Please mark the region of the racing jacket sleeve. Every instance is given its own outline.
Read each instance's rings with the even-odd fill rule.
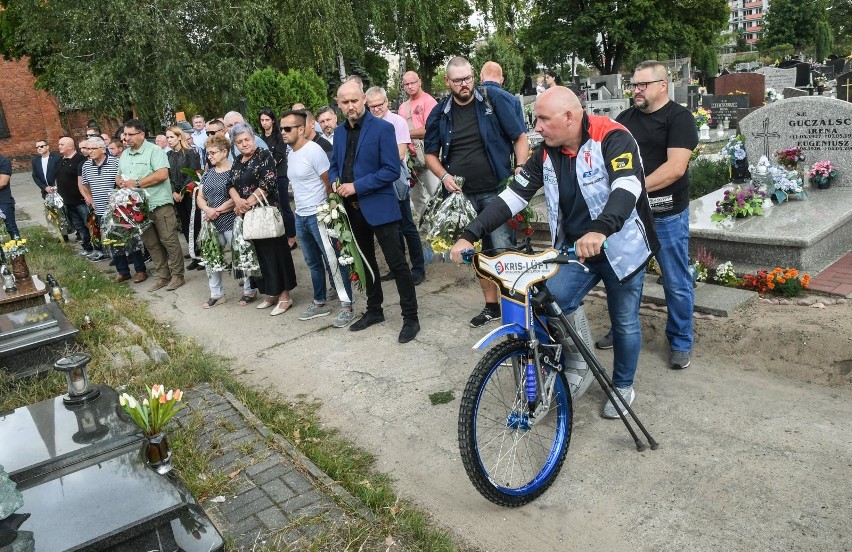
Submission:
[[[638,145],[628,131],[621,129],[614,129],[607,134],[601,145],[610,184],[611,192],[605,206],[599,216],[591,222],[589,231],[601,233],[607,237],[619,231],[636,206],[644,187],[644,174],[639,153]]]
[[[525,208],[528,203],[543,184],[542,170],[543,164],[543,145],[539,145],[533,152],[520,172],[513,179],[507,188],[499,194],[498,199],[489,204],[465,229],[461,238],[473,243],[479,240],[485,235],[493,231],[506,222],[513,216]]]

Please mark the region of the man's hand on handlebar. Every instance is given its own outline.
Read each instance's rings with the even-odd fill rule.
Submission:
[[[457,264],[462,264],[462,251],[474,248],[474,245],[468,241],[464,239],[459,239],[456,243],[451,250],[450,255],[451,261]]]
[[[574,250],[580,262],[584,262],[586,258],[595,256],[600,254],[606,240],[606,236],[600,233],[594,232],[589,232],[575,242]]]

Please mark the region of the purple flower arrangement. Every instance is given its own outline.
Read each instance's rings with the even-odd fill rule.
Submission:
[[[745,186],[738,186],[732,190],[725,190],[723,199],[716,202],[716,211],[710,217],[712,221],[717,222],[730,218],[742,218],[753,215],[763,215],[762,207],[765,199],[765,193],[756,189],[752,184]]]

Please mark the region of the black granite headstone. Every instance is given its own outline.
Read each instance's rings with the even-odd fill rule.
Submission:
[[[804,87],[811,84],[810,76],[811,68],[810,64],[799,60],[787,60],[778,64],[778,67],[783,69],[788,68],[796,68],[796,78],[795,87]]]
[[[159,475],[148,467],[141,455],[142,433],[129,419],[119,405],[117,392],[106,386],[98,386],[101,394],[98,399],[75,407],[66,406],[59,397],[0,414],[0,461],[23,495],[24,505],[19,512],[31,514],[20,529],[32,533],[38,550],[51,551],[76,550],[120,550],[130,552],[177,550],[205,552],[223,550],[223,540],[183,485],[175,477]]]
[[[852,72],[848,72],[840,75],[836,78],[836,83],[835,88],[836,94],[836,98],[848,102],[852,102],[852,77]]]
[[[699,102],[700,96],[698,92],[698,86],[689,85],[687,88],[687,106],[692,112],[699,106]]]
[[[727,118],[729,122],[728,129],[736,128],[739,117],[738,109],[749,107],[749,99],[748,95],[738,94],[733,95],[714,96],[704,96],[702,99],[702,106],[711,110],[712,115],[713,127],[716,128]]]

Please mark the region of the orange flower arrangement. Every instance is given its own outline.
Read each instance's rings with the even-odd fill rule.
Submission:
[[[794,297],[800,294],[802,290],[808,287],[811,279],[809,274],[800,274],[798,270],[794,268],[784,268],[776,267],[772,271],[760,270],[755,274],[745,274],[741,286],[742,288],[756,291],[762,295],[767,291],[771,291],[782,294],[786,297]]]

